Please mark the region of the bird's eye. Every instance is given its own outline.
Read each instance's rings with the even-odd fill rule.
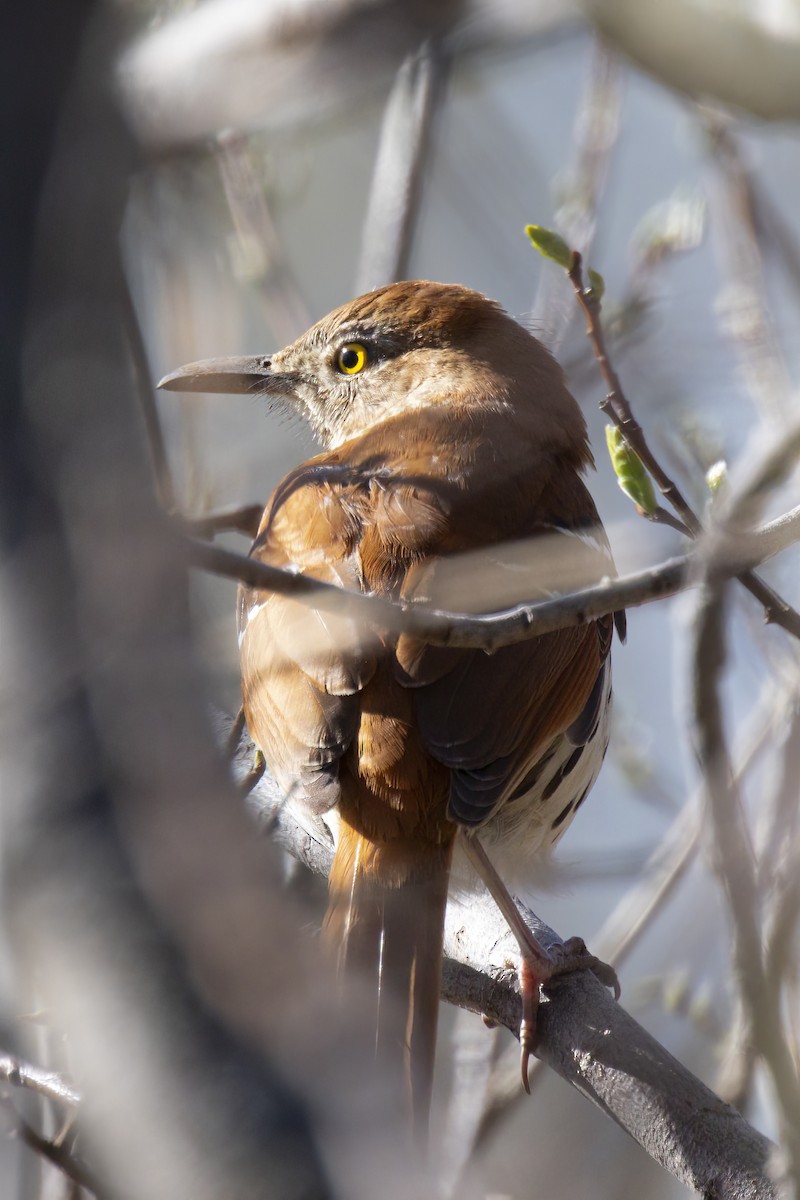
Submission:
[[[367,347],[358,341],[343,345],[338,351],[335,360],[337,369],[344,374],[353,375],[360,373],[368,363],[369,357]]]

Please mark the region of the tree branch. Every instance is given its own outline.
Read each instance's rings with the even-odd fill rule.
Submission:
[[[707,532],[698,547],[697,564],[701,582],[693,635],[693,737],[703,779],[711,861],[720,882],[729,909],[733,935],[733,967],[746,1025],[745,1033],[769,1070],[776,1096],[795,1189],[800,1185],[800,1080],[795,1069],[781,1018],[781,979],[770,972],[763,944],[756,864],[737,781],[731,769],[720,694],[721,678],[726,658],[725,627],[726,572],[717,565],[725,562],[727,545],[734,538],[740,538],[767,495],[794,468],[800,449],[800,421],[796,421],[750,455],[743,477],[717,513],[717,524]]]
[[[92,1193],[97,1198],[110,1195],[108,1189],[100,1182],[95,1174],[63,1145],[56,1141],[45,1138],[15,1112],[14,1132],[28,1147],[62,1172],[69,1180]]]
[[[189,564],[259,587],[295,597],[326,611],[348,610],[385,623],[390,629],[426,638],[432,645],[492,649],[533,638],[556,629],[580,625],[617,610],[634,607],[676,594],[691,584],[692,555],[681,556],[628,575],[602,581],[594,586],[547,600],[481,615],[448,612],[393,602],[382,597],[348,590],[266,564],[202,541],[188,540],[186,546]],[[800,539],[800,505],[747,538],[740,538],[726,547],[728,573],[737,575],[743,564],[759,563]]]

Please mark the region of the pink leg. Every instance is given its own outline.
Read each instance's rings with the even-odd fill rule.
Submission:
[[[523,1012],[520,1029],[522,1084],[529,1093],[528,1064],[535,1045],[537,1012],[541,986],[566,973],[587,969],[592,970],[605,985],[613,989],[616,999],[620,994],[619,983],[614,969],[589,953],[582,939],[572,938],[550,951],[541,945],[524,920],[513,898],[493,866],[476,836],[463,833],[461,840],[469,859],[495,901],[517,940],[521,955],[520,986]]]

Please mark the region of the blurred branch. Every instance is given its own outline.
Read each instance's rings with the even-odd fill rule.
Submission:
[[[551,599],[483,615],[438,611],[415,605],[396,603],[375,595],[355,592],[287,571],[201,541],[188,540],[186,546],[191,565],[241,581],[247,585],[289,595],[326,611],[352,611],[386,624],[390,629],[420,636],[437,645],[492,649],[530,639],[557,629],[584,624],[606,614],[673,595],[693,584],[691,554],[624,576],[606,579],[594,586]],[[728,547],[727,571],[738,576],[743,566],[758,563],[800,540],[800,505],[744,539],[740,538]]]
[[[464,1176],[470,1176],[474,1168],[474,1154],[476,1138],[491,1091],[495,1063],[502,1040],[507,1041],[498,1027],[488,1027],[486,1023],[477,1021],[466,1009],[460,1009],[456,1014],[450,1041],[453,1056],[452,1077],[449,1086],[445,1123],[441,1143],[440,1157],[442,1165],[439,1172],[442,1200],[452,1200],[465,1194]],[[520,1086],[520,1073],[518,1068],[516,1082]],[[538,1065],[539,1060],[534,1059],[529,1066]]]
[[[759,847],[759,882],[765,898],[765,921],[767,932],[765,957],[766,971],[776,983],[786,985],[797,968],[794,946],[800,908],[800,816],[798,812],[798,780],[800,776],[800,698],[796,692],[784,722],[777,773],[769,804],[765,805],[767,821],[766,836]],[[798,1064],[798,1047],[796,1042],[792,1048],[797,1070]]]
[[[291,272],[282,243],[274,224],[262,181],[257,177],[249,140],[245,134],[234,130],[228,130],[219,134],[214,143],[215,160],[218,166],[237,239],[237,275],[255,288],[261,301],[268,328],[279,345],[288,344],[312,323],[298,285]]]
[[[728,905],[733,931],[733,966],[745,1023],[745,1036],[763,1059],[772,1079],[795,1193],[800,1187],[800,1083],[784,1033],[780,1009],[781,976],[771,971],[763,946],[756,865],[737,782],[731,769],[725,734],[720,688],[726,656],[725,631],[725,575],[717,566],[731,537],[740,537],[747,521],[764,501],[768,491],[777,486],[794,467],[800,450],[800,422],[796,422],[758,453],[752,453],[745,476],[717,512],[717,523],[703,537],[697,562],[701,581],[693,635],[693,739],[703,778],[710,858]]]
[[[598,365],[609,390],[600,407],[620,431],[652,477],[659,489],[679,515],[683,528],[661,508],[649,516],[658,522],[670,524],[695,538],[703,531],[701,523],[678,487],[663,469],[648,445],[643,431],[633,413],[607,351],[600,314],[600,302],[593,287],[586,287],[583,280],[582,259],[579,252],[573,251],[568,274],[587,321],[587,333],[594,350]],[[736,573],[740,583],[763,605],[767,622],[779,625],[794,636],[800,639],[800,615],[750,569]]]
[[[355,288],[356,295],[406,277],[413,232],[419,210],[423,172],[429,151],[435,119],[443,97],[449,63],[440,43],[430,39],[400,67],[386,105],[374,167]]]
[[[178,13],[149,31],[125,55],[120,74],[125,103],[143,141],[164,151],[198,141],[222,128],[293,129],[325,120],[377,96],[402,62],[430,37],[461,57],[488,49],[527,49],[566,27],[568,35],[580,27],[576,15],[555,0],[493,0],[489,3],[471,0],[359,0],[261,0],[257,3],[233,3],[229,0],[214,0]]]
[[[648,1154],[686,1185],[718,1200],[751,1200],[776,1196],[767,1168],[775,1147],[675,1060],[620,1007],[594,976],[584,973],[563,978],[540,1007],[538,1056],[636,1139]],[[518,1034],[521,1004],[508,961],[514,958],[505,923],[495,908],[481,897],[474,902],[451,904],[448,909],[442,988],[443,999],[480,1014]],[[327,874],[334,854],[322,831],[301,825],[268,772],[247,800],[257,819],[277,843],[315,872]],[[523,911],[536,936],[547,948],[559,942],[559,937],[528,910]],[[255,746],[246,737],[236,756],[236,773],[244,773]],[[226,718],[217,719],[220,741],[226,738],[232,722]]]
[[[130,361],[132,383],[144,427],[145,440],[153,473],[156,496],[161,508],[187,535],[200,538],[210,538],[223,532],[237,531],[254,538],[263,512],[264,504],[252,504],[217,512],[207,512],[203,517],[193,518],[183,516],[179,507],[176,488],[154,392],[151,382],[152,373],[140,324],[127,279],[122,274],[119,282],[121,311]]]
[[[48,1099],[71,1106],[78,1105],[82,1099],[78,1090],[58,1073],[40,1068],[26,1061],[2,1051],[0,1055],[0,1077],[14,1087],[27,1088]]]
[[[119,300],[130,359],[132,381],[144,425],[145,439],[149,453],[156,494],[160,505],[167,514],[175,512],[178,506],[177,497],[164,435],[154,392],[151,383],[152,373],[140,324],[127,280],[121,272],[119,286]]]
[[[747,1023],[746,1034],[764,1060],[771,1075],[782,1119],[781,1125],[790,1160],[795,1190],[800,1182],[800,1090],[783,1032],[776,993],[765,969],[758,915],[760,906],[757,893],[754,860],[744,820],[740,795],[729,764],[719,692],[720,678],[725,659],[723,584],[709,581],[701,588],[694,631],[693,715],[696,752],[703,773],[711,861],[726,898],[732,922],[734,976],[741,995]]]
[[[787,418],[793,407],[790,382],[767,301],[757,204],[751,173],[746,168],[740,148],[730,128],[730,121],[720,114],[700,109],[699,117],[718,174],[717,203],[713,228],[720,231],[721,258],[728,281],[718,302],[725,331],[736,347],[748,389],[762,418],[775,422]]]
[[[667,7],[658,0],[582,0],[582,8],[607,39],[648,73],[668,86],[693,96],[713,97],[722,103],[769,120],[796,119],[800,114],[800,91],[798,65],[798,45],[788,8],[784,25],[779,21],[777,12],[771,21],[762,6],[706,5],[687,0],[673,0]]]
[[[333,5],[324,0],[262,0],[257,4],[230,4],[228,0],[213,0],[200,8],[181,13],[146,35],[125,55],[121,75],[126,99],[143,141],[164,148],[198,140],[221,128],[250,126],[291,128],[319,121],[375,94],[400,64],[429,37],[439,39],[451,32],[464,11],[464,0],[442,0],[434,6],[423,0],[342,0]]]
[[[561,193],[555,215],[555,223],[569,244],[578,248],[585,257],[590,253],[596,229],[598,211],[605,188],[612,156],[618,140],[621,104],[621,68],[618,58],[600,38],[595,38],[585,91],[579,102],[574,122],[573,141],[573,160],[560,187]],[[531,327],[535,329],[551,353],[557,354],[573,313],[562,279],[551,272],[541,272],[531,318]]]
[[[97,1200],[111,1196],[110,1190],[99,1180],[91,1169],[57,1140],[44,1138],[26,1121],[14,1111],[12,1118],[12,1131],[25,1145],[44,1160],[62,1172],[65,1177],[80,1187],[88,1190]]]

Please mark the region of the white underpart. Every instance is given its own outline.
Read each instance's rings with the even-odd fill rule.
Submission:
[[[543,869],[552,850],[573,820],[581,797],[591,789],[599,773],[608,746],[610,723],[611,669],[607,664],[599,721],[593,736],[586,743],[576,764],[547,798],[542,797],[548,786],[577,748],[563,733],[551,743],[552,755],[530,791],[503,805],[498,814],[479,830],[478,835],[493,864],[507,885],[514,889],[537,880],[537,861]],[[453,880],[456,890],[471,889],[477,885],[476,878],[458,856],[454,865]],[[568,805],[570,809],[554,829],[554,824]]]

